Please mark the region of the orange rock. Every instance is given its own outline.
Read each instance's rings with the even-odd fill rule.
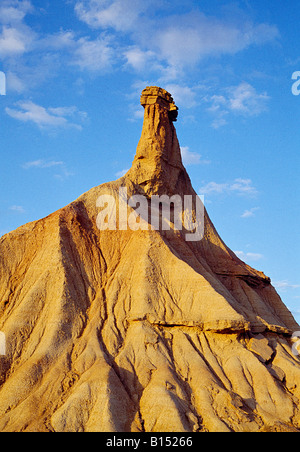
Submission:
[[[226,246],[217,233],[206,211],[204,218],[204,236],[201,241],[187,242],[182,231],[171,227],[169,231],[122,229],[99,231],[96,221],[100,209],[95,205],[100,196],[110,194],[119,208],[119,187],[126,187],[128,197],[143,194],[149,201],[153,195],[188,195],[197,198],[182,162],[179,144],[173,122],[178,112],[171,95],[161,88],[151,87],[143,91],[141,102],[146,109],[142,135],[132,167],[123,178],[94,188],[66,207],[41,220],[24,226],[0,239],[0,331],[6,334],[6,356],[0,356],[0,431],[114,432],[163,431],[294,431],[300,428],[300,416],[298,407],[300,368],[299,359],[292,354],[290,336],[299,327],[272,286],[269,278],[245,264]],[[195,216],[195,201],[190,216]]]

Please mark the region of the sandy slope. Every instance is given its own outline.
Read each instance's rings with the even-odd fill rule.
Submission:
[[[117,207],[120,187],[127,187],[128,197],[138,194],[148,196],[166,194],[195,195],[188,176],[182,164],[179,144],[169,112],[175,109],[171,97],[163,91],[152,88],[144,92],[145,117],[142,135],[131,170],[121,179],[92,189],[70,205],[44,219],[24,226],[0,239],[0,330],[7,335],[7,355],[0,357],[0,431],[118,431],[286,431],[300,429],[299,407],[300,389],[300,361],[292,354],[290,338],[293,331],[300,329],[266,276],[243,263],[223,244],[206,212],[204,239],[197,242],[186,242],[183,231],[100,231],[95,223],[100,210],[95,206],[100,195],[109,194],[115,198]]]

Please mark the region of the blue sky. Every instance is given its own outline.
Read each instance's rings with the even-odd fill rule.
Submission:
[[[299,30],[300,14],[298,1],[260,0],[229,1],[217,0],[48,0],[0,0],[0,71],[5,72],[7,85],[6,96],[0,96],[1,165],[0,172],[0,235],[30,221],[37,220],[66,205],[92,187],[117,178],[130,167],[141,132],[143,111],[139,104],[140,92],[148,85],[159,85],[171,92],[180,110],[176,126],[184,159],[195,189],[205,196],[207,209],[223,240],[246,262],[269,275],[284,301],[300,322],[299,159],[300,130],[299,125],[300,97],[292,95],[292,74],[300,69]]]

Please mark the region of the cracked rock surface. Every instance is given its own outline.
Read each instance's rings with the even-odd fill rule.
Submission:
[[[196,195],[181,159],[180,148],[173,123],[177,117],[177,109],[170,94],[155,86],[143,91],[142,100],[145,111],[143,130],[132,167],[122,179],[94,188],[66,207],[41,220],[24,226],[0,239],[0,330],[6,334],[6,356],[0,356],[0,431],[77,432],[155,432],[300,431],[300,360],[292,354],[291,334],[300,328],[272,286],[269,278],[242,262],[222,241],[205,211],[204,236],[201,241],[187,242],[182,231],[172,228],[168,231],[146,230],[99,230],[96,222],[99,211],[97,200],[102,194],[111,196],[119,208],[119,189],[126,187],[128,197],[141,194],[150,201],[152,195]]]

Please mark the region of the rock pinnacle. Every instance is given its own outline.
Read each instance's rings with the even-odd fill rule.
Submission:
[[[132,181],[140,186],[146,194],[169,194],[181,192],[186,185],[190,185],[190,180],[183,166],[182,161],[180,147],[175,128],[173,124],[177,119],[178,113],[178,107],[176,106],[170,93],[163,89],[158,87],[148,87],[142,92],[141,103],[145,109],[143,126],[141,138],[138,145],[135,158],[131,169],[129,175]]]
[[[26,225],[0,238],[0,339],[5,336],[5,343],[0,344],[0,432],[183,432],[215,432],[300,431],[300,363],[292,348],[291,336],[299,327],[266,276],[240,260],[222,241],[205,211],[205,236],[199,241],[189,242],[174,227],[165,233],[159,229],[124,228],[100,229],[96,220],[100,210],[99,197],[104,197],[115,213],[123,202],[122,193],[127,201],[141,194],[146,206],[152,205],[152,194],[196,195],[182,162],[180,148],[174,125],[178,111],[170,93],[158,87],[150,87],[142,92],[141,102],[145,109],[143,129],[132,168],[122,178],[93,188],[72,203],[45,218]],[[127,211],[131,216],[136,205],[129,203]],[[193,209],[186,208],[192,219]]]

